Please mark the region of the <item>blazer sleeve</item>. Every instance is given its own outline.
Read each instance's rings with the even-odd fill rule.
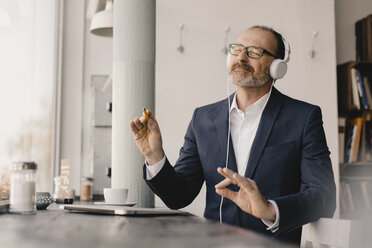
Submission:
[[[330,153],[327,146],[323,126],[321,110],[318,106],[314,106],[309,115],[303,133],[303,138],[301,160],[301,187],[299,192],[294,194],[277,197],[273,199],[277,204],[280,212],[279,233],[290,231],[303,225],[317,220],[321,217],[332,217],[336,207],[336,190],[331,161],[329,155]]]
[[[185,207],[191,203],[196,197],[200,191],[201,188],[204,181],[204,176],[198,152],[194,129],[197,113],[197,109],[193,112],[193,116],[186,133],[183,146],[180,150],[179,157],[174,167],[169,162],[167,158],[162,170],[151,180],[146,180],[146,169],[144,165],[144,179],[149,186],[162,200],[170,209],[177,209]]]

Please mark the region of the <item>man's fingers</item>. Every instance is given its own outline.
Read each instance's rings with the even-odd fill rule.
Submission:
[[[150,120],[149,118],[148,125],[149,128],[152,132],[160,134],[161,130],[160,132],[160,128],[155,118],[151,118]]]
[[[227,178],[224,179],[224,180],[215,185],[215,188],[222,189],[231,184],[232,183],[231,179]]]
[[[149,118],[153,118],[153,114],[152,113],[150,110],[146,109],[147,115],[148,113]]]
[[[135,125],[133,120],[132,122],[131,120],[130,125],[130,127],[133,133],[135,134],[139,131]]]
[[[134,121],[134,125],[135,125],[137,129],[142,129],[144,126],[144,122],[143,124],[139,118],[136,118]]]
[[[240,187],[245,189],[249,191],[251,191],[257,188],[257,187],[254,181],[250,179],[242,177],[237,173],[233,172],[233,171],[226,168],[218,168],[218,172],[225,177],[230,179],[232,182],[232,183],[236,184]]]
[[[149,117],[149,119],[155,120],[156,122],[155,116],[153,114],[150,110],[146,110]]]
[[[148,128],[152,131],[156,132],[160,132],[160,130],[157,124],[154,119],[149,119],[148,124]]]
[[[253,189],[258,190],[259,190],[257,185],[255,181],[251,179],[247,178],[246,179],[246,180]]]
[[[147,114],[150,120],[152,120],[156,122],[157,122],[154,116],[151,111],[146,109]]]
[[[233,176],[235,172],[234,172],[227,168],[218,168],[218,172],[222,175],[228,178],[232,179],[232,175]]]
[[[149,120],[147,121],[144,115],[140,118],[142,119],[143,117],[143,125],[147,125],[150,130],[156,132],[160,133],[160,129],[157,121],[151,111],[146,109],[147,114],[149,118]]]
[[[236,202],[238,195],[237,197],[238,193],[239,192],[235,192],[230,190],[226,188],[222,189],[216,189],[216,193],[220,195],[233,201],[234,202]]]
[[[146,110],[147,113],[149,117],[149,119],[148,121],[144,115],[144,114],[138,118],[137,118],[130,122],[130,127],[133,133],[136,134],[141,130],[145,128],[145,129],[149,128],[148,129],[155,134],[161,135],[160,134],[160,129],[155,118],[149,110]]]
[[[238,183],[236,182],[238,181],[234,180],[233,176],[232,176],[234,172],[231,171],[231,170],[224,168],[219,168],[221,167],[217,168],[218,173],[225,177],[226,178],[230,179],[231,181],[231,183],[236,184]],[[227,173],[226,170],[231,172],[232,173]]]
[[[248,179],[241,176],[236,173],[234,173],[233,178],[233,179],[237,181],[238,186],[249,191],[255,190],[254,189],[254,188],[252,184],[252,182],[248,181]]]

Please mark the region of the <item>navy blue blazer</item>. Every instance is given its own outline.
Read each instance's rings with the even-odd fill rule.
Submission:
[[[223,203],[223,221],[231,224],[240,226],[268,234],[289,241],[299,243],[301,235],[301,228],[304,224],[315,221],[321,217],[332,217],[336,204],[334,176],[322,123],[321,111],[319,107],[285,96],[273,87],[271,95],[263,112],[260,122],[252,147],[244,177],[253,179],[264,196],[268,199],[274,200],[278,206],[280,215],[279,230],[273,234],[261,220],[243,211],[230,200],[225,199]],[[217,167],[224,167],[225,163],[228,132],[228,103],[226,99],[219,102],[198,108],[194,112],[186,133],[183,146],[180,150],[180,156],[173,168],[167,159],[160,172],[151,180],[147,180],[144,166],[144,177],[148,185],[163,201],[170,209],[177,209],[182,208],[190,204],[198,194],[204,181],[206,182],[206,205],[204,214],[205,218],[218,221],[221,196],[216,194],[214,186],[225,178],[217,173]],[[232,143],[230,138],[230,146],[228,168],[237,172],[237,167]],[[237,186],[231,184],[230,189],[237,191]]]

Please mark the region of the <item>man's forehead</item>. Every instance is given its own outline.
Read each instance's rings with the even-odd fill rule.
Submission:
[[[274,51],[275,51],[276,47],[276,39],[274,35],[269,31],[256,28],[252,28],[254,29],[249,29],[244,32],[240,35],[236,41],[236,43],[238,43],[247,46],[257,46]]]

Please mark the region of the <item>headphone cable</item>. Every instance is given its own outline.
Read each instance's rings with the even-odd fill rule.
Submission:
[[[229,91],[230,77],[228,74],[227,81],[227,91],[228,109],[228,130],[227,141],[226,158],[225,168],[228,168],[229,149],[230,141],[230,111],[231,105]],[[221,196],[221,199],[219,211],[219,215],[220,223],[222,223],[223,222],[222,209],[223,202],[224,198],[225,197]]]

